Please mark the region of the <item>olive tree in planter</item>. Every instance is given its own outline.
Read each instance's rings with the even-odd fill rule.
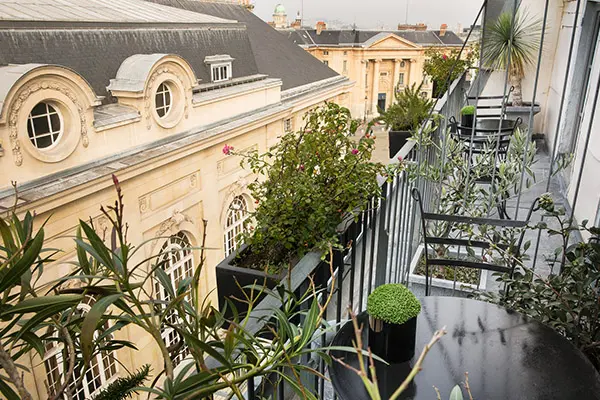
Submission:
[[[450,134],[440,143],[434,139],[435,127],[431,127],[418,135],[414,135],[417,150],[432,154],[433,163],[408,164],[407,170],[412,180],[419,180],[436,189],[431,203],[425,206],[435,208],[435,213],[476,217],[493,217],[506,201],[515,196],[520,189],[522,173],[525,172],[523,187],[527,189],[536,178],[531,168],[535,162],[536,148],[535,142],[528,141],[527,136],[518,128],[512,136],[505,159],[499,159],[495,150],[496,143],[492,138],[479,155],[470,159],[465,155],[468,151],[464,142],[457,140]],[[519,232],[504,232],[501,228],[487,227],[476,229],[469,225],[458,227],[442,221],[428,226],[432,236],[487,241],[487,237],[499,234],[508,241],[517,236]],[[438,279],[433,281],[435,286],[442,289],[455,288],[454,279],[447,279],[445,270],[441,267],[439,271],[431,272],[434,276],[439,274]],[[454,255],[455,249],[445,245],[437,245],[434,249],[439,259]],[[476,254],[471,251],[463,256],[471,258],[475,257],[492,259],[499,254]],[[487,282],[483,276],[475,276],[473,282],[464,282],[480,288]],[[411,274],[419,274],[419,262],[415,259],[411,266]],[[489,184],[492,176],[494,180],[494,185]]]
[[[395,102],[386,110],[379,110],[380,116],[369,124],[369,128],[376,123],[382,123],[389,131],[389,154],[391,159],[406,144],[412,133],[420,127],[423,122],[427,119],[434,104],[433,100],[421,96],[423,82],[419,85],[414,84],[404,89],[397,87],[395,91]]]
[[[358,122],[352,119],[349,110],[333,103],[327,104],[307,114],[304,127],[298,132],[290,132],[281,137],[279,142],[262,155],[257,152],[242,154],[227,144],[223,150],[224,154],[242,156],[241,164],[262,178],[249,185],[250,191],[257,204],[256,210],[250,215],[254,225],[242,235],[242,241],[248,245],[236,256],[232,256],[217,266],[218,291],[229,295],[230,299],[244,299],[246,295],[236,282],[255,282],[259,288],[264,284],[270,288],[308,252],[326,250],[332,245],[339,246],[337,227],[349,216],[356,216],[367,208],[371,199],[382,194],[377,180],[378,176],[393,173],[393,169],[371,161],[374,139],[363,138],[357,142],[352,139],[358,127]],[[236,302],[236,306],[245,307],[241,302]]]
[[[528,67],[534,64],[540,46],[542,27],[540,20],[532,20],[526,12],[519,10],[513,18],[513,12],[503,12],[496,21],[490,26],[482,54],[485,65],[490,68],[504,70],[508,69],[510,81],[513,88],[512,97],[512,102],[507,105],[506,114],[515,121],[517,117],[521,117],[523,121],[528,121],[531,103],[524,103],[522,95],[522,81]],[[540,109],[538,103],[534,107],[534,114],[539,113]]]
[[[412,292],[401,284],[387,284],[378,287],[369,295],[367,303],[367,312],[369,316],[369,347],[374,354],[391,363],[399,363],[409,361],[414,356],[416,336],[416,318],[421,310],[421,304]]]

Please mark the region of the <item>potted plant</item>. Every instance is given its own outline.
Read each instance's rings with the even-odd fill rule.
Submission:
[[[460,114],[461,112],[461,126],[468,128],[472,128],[474,123],[475,106],[469,105],[462,108]]]
[[[396,88],[395,95],[395,102],[386,110],[379,110],[380,114],[378,118],[370,123],[368,129],[375,123],[382,123],[389,131],[389,152],[390,158],[393,158],[404,145],[411,136],[413,131],[417,130],[427,118],[433,106],[433,100],[421,96],[423,82],[419,85],[414,84],[406,89]]]
[[[367,303],[367,312],[369,316],[369,346],[373,353],[391,363],[399,363],[409,361],[414,356],[416,336],[416,318],[421,310],[421,304],[412,292],[402,284],[387,284],[378,287],[369,295]]]
[[[256,208],[251,214],[252,225],[240,237],[247,247],[217,266],[218,291],[222,300],[227,296],[243,309],[244,303],[237,300],[245,298],[234,278],[240,283],[271,287],[285,276],[288,270],[293,274],[293,266],[306,254],[313,251],[319,252],[338,245],[338,225],[349,216],[356,216],[366,208],[372,198],[382,195],[377,178],[392,172],[390,168],[370,161],[375,141],[371,138],[363,138],[357,142],[353,138],[359,123],[352,119],[349,110],[333,103],[327,104],[307,114],[304,127],[300,131],[287,133],[281,137],[278,143],[262,155],[257,152],[243,153],[226,144],[223,150],[224,154],[241,156],[243,165],[261,178],[249,185],[250,193],[257,203]]]
[[[491,25],[486,37],[486,43],[483,50],[483,60],[486,66],[493,69],[508,69],[510,81],[513,88],[511,95],[511,101],[506,108],[506,113],[509,118],[515,120],[519,117],[524,121],[528,121],[531,108],[531,102],[523,102],[522,83],[527,68],[534,64],[536,56],[539,50],[542,30],[540,19],[531,20],[526,13],[519,10],[513,18],[512,12],[506,12],[501,14],[495,23]],[[534,104],[534,115],[540,112],[539,104]]]

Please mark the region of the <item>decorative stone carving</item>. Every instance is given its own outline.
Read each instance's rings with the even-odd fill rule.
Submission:
[[[175,232],[180,230],[179,227],[183,222],[188,222],[193,223],[193,221],[190,217],[183,213],[178,210],[174,210],[172,217],[162,223],[157,231],[155,236],[158,237],[164,236],[163,235],[168,232]]]
[[[83,146],[88,148],[89,142],[85,112],[77,97],[68,87],[54,82],[43,81],[40,83],[32,83],[22,88],[15,97],[12,108],[9,115],[9,132],[15,164],[21,167],[23,159],[20,142],[18,136],[18,119],[19,113],[24,102],[33,94],[39,91],[48,89],[56,91],[66,96],[76,107],[79,115],[80,131]]]
[[[147,196],[144,196],[139,199],[139,208],[141,215],[149,210],[149,200]]]
[[[170,74],[175,77],[179,85],[183,88],[184,98],[184,116],[187,120],[189,116],[189,94],[192,89],[185,86],[183,78],[172,69],[167,66],[164,66],[157,69],[151,76],[148,82],[147,88],[144,99],[145,103],[146,125],[149,131],[152,127],[152,103],[153,93],[149,89],[154,87],[154,83],[164,74]]]

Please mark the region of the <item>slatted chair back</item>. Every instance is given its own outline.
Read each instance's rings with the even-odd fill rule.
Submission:
[[[498,118],[505,117],[505,108],[509,101],[510,96],[515,87],[511,87],[506,95],[488,96],[467,96],[467,105],[474,105],[477,109],[477,118]]]
[[[431,278],[430,274],[432,266],[442,266],[471,268],[486,271],[505,273],[512,275],[521,255],[521,249],[523,242],[526,228],[534,211],[538,208],[539,199],[535,200],[531,206],[525,220],[515,220],[484,218],[440,214],[425,212],[421,194],[417,188],[412,188],[412,197],[418,203],[421,220],[421,229],[423,233],[426,287],[425,288],[426,296],[430,295]],[[429,233],[428,226],[430,222],[440,222],[447,223],[451,226],[458,225],[467,225],[490,226],[506,228],[517,228],[522,229],[514,245],[508,245],[504,243],[493,243],[465,238],[459,238],[435,236]],[[432,258],[429,253],[429,247],[434,245],[447,246],[455,248],[475,248],[484,250],[493,249],[508,250],[513,255],[507,265],[501,265],[485,262],[471,261],[464,259],[454,259],[443,256]]]

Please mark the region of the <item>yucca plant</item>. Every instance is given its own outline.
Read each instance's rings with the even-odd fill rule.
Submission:
[[[539,50],[542,30],[542,25],[540,19],[533,19],[525,12],[518,10],[513,20],[513,12],[502,13],[495,22],[490,26],[485,39],[483,52],[483,60],[486,66],[493,69],[508,69],[511,83],[514,88],[512,95],[512,105],[517,106],[523,106],[522,89],[522,80],[528,66],[532,65]]]

